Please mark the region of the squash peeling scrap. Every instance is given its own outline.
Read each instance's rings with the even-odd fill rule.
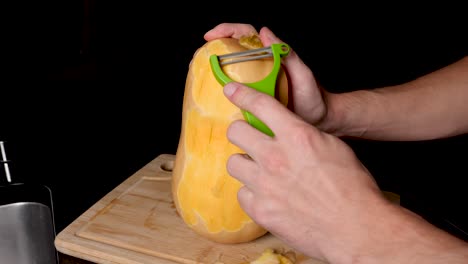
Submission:
[[[294,253],[292,252],[287,252],[283,254],[282,253],[274,252],[276,251],[270,248],[268,248],[264,250],[264,251],[258,258],[253,261],[252,261],[248,264],[293,264],[296,262],[296,258]]]
[[[186,224],[198,234],[215,242],[230,244],[248,242],[266,234],[266,230],[254,222],[242,209],[237,200],[237,192],[242,187],[241,183],[229,175],[226,169],[226,164],[229,156],[235,153],[244,153],[241,149],[229,142],[226,136],[227,129],[231,122],[237,119],[244,119],[241,110],[230,102],[224,95],[222,85],[215,79],[210,66],[209,58],[213,53],[218,55],[244,51],[255,48],[262,48],[262,43],[256,34],[239,39],[223,38],[209,41],[196,50],[190,62],[185,86],[183,102],[181,131],[173,169],[172,182],[172,194],[177,211]],[[273,65],[273,59],[261,59],[221,66],[223,71],[232,80],[243,83],[251,83],[261,80],[271,72]],[[289,93],[287,76],[282,68],[278,74],[275,90],[275,96],[283,105],[288,106]]]

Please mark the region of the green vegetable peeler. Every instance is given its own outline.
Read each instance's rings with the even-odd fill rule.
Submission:
[[[276,43],[268,47],[233,53],[217,56],[219,55],[210,55],[210,64],[214,75],[218,82],[223,86],[232,81],[222,70],[221,66],[229,64],[265,58],[273,57],[274,61],[273,69],[264,79],[253,83],[245,83],[245,85],[274,97],[277,78],[281,65],[281,58],[289,54],[290,49],[288,45],[283,43]],[[246,121],[251,125],[262,132],[270,136],[274,136],[274,134],[269,127],[266,126],[263,122],[246,110],[241,110]]]

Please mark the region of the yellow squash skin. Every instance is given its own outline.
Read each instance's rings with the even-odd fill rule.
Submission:
[[[232,244],[251,241],[265,234],[266,230],[254,222],[242,209],[237,200],[237,193],[242,184],[227,173],[226,164],[229,156],[235,153],[244,153],[241,149],[229,142],[226,136],[227,129],[231,122],[237,119],[243,119],[240,109],[231,103],[223,94],[223,87],[216,80],[212,73],[209,61],[210,55],[215,54],[220,55],[228,53],[243,51],[252,48],[258,48],[261,43],[256,36],[249,36],[241,39],[225,38],[207,42],[195,52],[190,64],[186,80],[183,103],[181,132],[175,159],[172,178],[172,190],[173,198],[177,211],[187,225],[197,233],[215,242]],[[272,71],[273,60],[269,59],[238,63],[224,66],[223,70],[232,80],[246,83],[259,81]],[[277,99],[287,106],[288,96],[288,82],[285,72],[281,71],[277,83]]]

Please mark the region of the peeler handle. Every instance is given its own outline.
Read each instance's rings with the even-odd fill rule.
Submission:
[[[274,136],[274,134],[272,130],[263,122],[255,116],[249,112],[245,110],[241,110],[245,120],[251,125],[260,131],[272,137]]]
[[[263,79],[257,82],[251,83],[245,83],[245,85],[267,94],[274,97],[277,78],[279,71],[281,67],[281,57],[288,55],[290,49],[288,45],[283,43],[277,43],[270,46],[274,61],[273,67],[271,72]],[[222,70],[220,66],[218,56],[216,55],[210,55],[210,61],[211,67],[215,77],[220,84],[224,86],[228,83],[234,81],[226,75]],[[246,121],[251,125],[260,131],[268,135],[273,137],[274,135],[273,131],[259,119],[249,112],[245,110],[241,109],[241,111]]]

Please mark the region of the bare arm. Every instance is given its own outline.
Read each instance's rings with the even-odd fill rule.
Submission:
[[[425,263],[429,264],[448,263],[467,263],[468,259],[468,244],[465,242],[454,237],[442,230],[434,227],[422,218],[410,211],[402,207],[392,205],[388,205],[387,208],[383,207],[378,208],[373,220],[366,225],[373,231],[369,231],[369,235],[363,244],[354,252],[357,252],[349,263]]]
[[[311,256],[325,260],[330,263],[406,263],[446,264],[468,263],[468,244],[442,230],[436,228],[417,215],[398,205],[393,204],[383,197],[375,181],[348,145],[334,136],[323,132],[310,125],[288,110],[279,102],[267,95],[240,84],[230,83],[224,87],[225,95],[239,108],[248,110],[266,123],[276,133],[273,139],[257,130],[241,119],[233,122],[228,129],[227,136],[230,141],[244,150],[246,154],[233,154],[228,161],[226,170],[245,185],[238,191],[238,200],[243,209],[258,223],[297,250]]]
[[[332,132],[337,135],[352,136],[380,140],[422,140],[440,138],[463,134],[468,132],[468,56],[446,67],[404,84],[391,87],[380,88],[371,90],[363,90],[340,94],[326,94],[325,99],[329,108],[329,113],[321,125],[324,129]]]
[[[290,75],[294,108],[294,113],[269,96],[240,84],[230,83],[224,87],[226,97],[241,109],[246,109],[265,122],[276,133],[273,139],[261,133],[242,120],[233,122],[226,133],[230,141],[244,150],[247,155],[233,154],[227,164],[229,174],[244,184],[238,194],[238,199],[245,212],[272,233],[297,250],[309,255],[336,263],[468,263],[468,244],[433,226],[417,215],[386,200],[369,172],[357,158],[350,147],[338,138],[315,127],[343,135],[363,136],[369,138],[393,139],[432,138],[467,132],[468,122],[462,115],[468,108],[463,102],[463,95],[468,96],[467,81],[468,58],[446,68],[408,84],[389,88],[340,94],[321,93],[313,74],[292,49],[283,62]],[[206,41],[221,37],[237,37],[257,31],[251,25],[222,23],[205,34]],[[268,28],[262,28],[259,33],[264,45],[281,42]],[[395,133],[389,133],[388,129],[394,129]],[[405,137],[408,128],[412,132]]]

